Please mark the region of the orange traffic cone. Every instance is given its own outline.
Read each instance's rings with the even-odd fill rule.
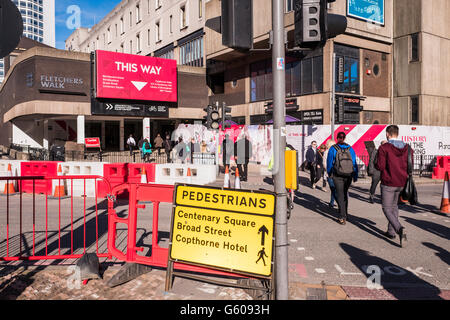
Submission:
[[[12,194],[16,193],[14,185],[14,181],[10,180],[5,184],[4,193],[5,194]],[[8,164],[8,168],[7,177],[12,177],[12,171],[11,164]]]
[[[238,168],[236,168],[235,177],[235,189],[241,189],[240,181],[239,172]]]
[[[445,174],[445,175],[442,198],[440,212],[448,215],[449,213],[450,215],[450,199],[449,201],[450,195],[450,185],[449,178],[449,174],[448,170]]]
[[[147,184],[148,183],[147,181],[147,177],[146,173],[145,166],[142,167],[141,176],[141,183]]]
[[[63,197],[67,195],[65,190],[64,181],[64,180],[59,179],[56,181],[56,184],[53,196],[56,197]],[[60,164],[59,163],[58,168],[57,175],[60,176],[62,176],[62,169]],[[61,183],[62,181],[62,185]]]
[[[187,170],[188,183],[191,183],[192,181],[192,177],[191,170],[189,167]]]
[[[224,186],[222,187],[226,188],[230,188],[230,178],[228,164],[227,166],[226,164],[225,169]]]

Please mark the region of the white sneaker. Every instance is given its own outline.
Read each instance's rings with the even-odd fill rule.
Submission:
[[[316,189],[316,184],[313,184],[312,187],[312,189]]]

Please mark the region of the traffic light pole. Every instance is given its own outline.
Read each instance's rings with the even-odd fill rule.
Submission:
[[[274,166],[275,170],[274,179],[274,187],[277,198],[276,207],[276,232],[275,255],[275,268],[276,300],[288,300],[289,296],[288,289],[288,249],[287,226],[287,197],[285,183],[285,157],[286,135],[285,110],[285,42],[284,15],[284,1],[276,0],[272,0],[272,18],[273,40],[272,60],[273,80],[273,92],[274,150]]]

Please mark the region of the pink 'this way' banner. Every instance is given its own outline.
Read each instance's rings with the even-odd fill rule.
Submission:
[[[96,98],[102,98],[136,100],[177,102],[177,67],[176,60],[151,57],[106,51],[96,50]]]

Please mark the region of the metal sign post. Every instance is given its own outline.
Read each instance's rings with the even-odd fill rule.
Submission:
[[[274,177],[274,186],[277,199],[276,204],[276,232],[275,265],[276,299],[281,300],[287,300],[289,296],[288,289],[288,249],[287,226],[287,196],[285,184],[285,157],[286,135],[285,110],[285,41],[284,18],[284,1],[272,0],[272,20],[273,42],[272,59],[273,81],[273,96],[274,142],[274,166],[276,170]]]

